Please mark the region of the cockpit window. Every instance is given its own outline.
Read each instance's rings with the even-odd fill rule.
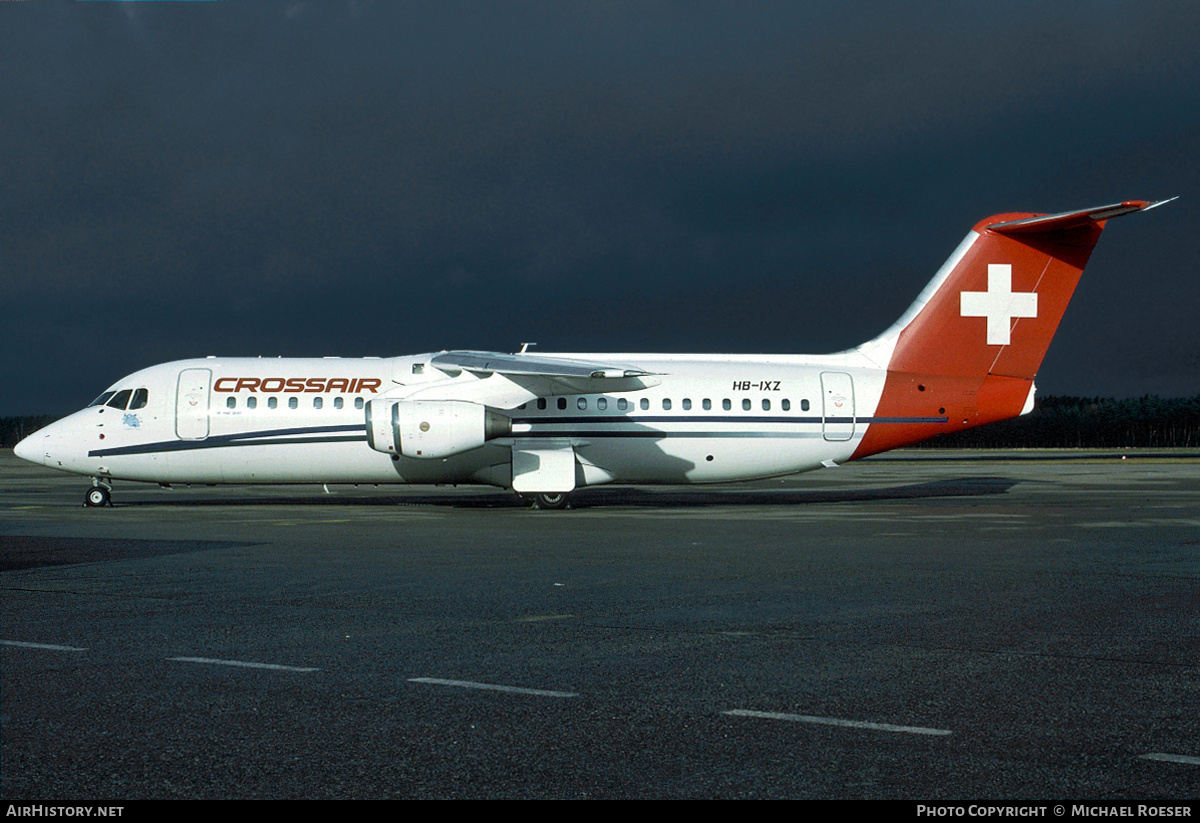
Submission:
[[[108,391],[102,394],[89,404],[89,407],[100,406],[106,406],[121,410],[136,410],[144,408],[148,405],[148,388],[139,388],[135,390]]]
[[[129,402],[132,391],[127,389],[117,392],[106,404],[107,406],[123,410]]]

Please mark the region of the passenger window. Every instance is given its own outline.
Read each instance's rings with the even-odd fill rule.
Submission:
[[[537,408],[540,410],[545,410],[547,407],[547,402],[546,398],[538,398],[537,403]]]
[[[711,399],[705,398],[702,402],[702,406],[704,410],[711,410],[712,406],[712,402]]]
[[[148,390],[145,388],[140,388],[134,391],[132,400],[129,406],[129,410],[135,410],[143,408],[147,405],[148,399]]]
[[[268,398],[268,409],[275,409],[277,406],[277,397],[273,396]]]
[[[626,411],[628,408],[628,401],[624,398],[619,398],[617,401],[617,407],[619,411]]]
[[[771,403],[769,399],[764,398],[762,401],[762,409],[765,411],[770,411],[771,407]]]
[[[560,410],[565,410],[567,407],[567,402],[565,397],[559,397],[557,400],[557,408]]]
[[[334,407],[337,409],[342,409],[344,405],[344,400],[341,396],[334,398]]]
[[[743,410],[748,411],[751,409],[751,403],[750,399],[746,398],[742,402],[742,406]]]
[[[355,397],[355,408],[361,410],[364,406],[364,399],[361,397]]]
[[[649,410],[649,402],[647,398],[642,398],[640,401],[640,408],[643,410]]]
[[[664,398],[662,402],[662,406],[663,410],[670,410],[672,406],[672,402],[669,398]]]
[[[607,410],[607,401],[605,397],[601,397],[597,399],[597,408],[602,411]]]
[[[806,398],[801,401],[801,409],[804,411],[808,411],[810,408],[810,403]]]
[[[323,398],[319,397],[313,397],[313,409],[323,409]]]
[[[692,406],[692,402],[689,398],[685,398],[682,402],[682,406],[683,410],[690,410]]]
[[[781,401],[781,407],[783,411],[790,411],[791,404],[789,399],[785,399]]]
[[[732,409],[731,399],[723,399],[722,406],[723,410],[728,411]]]
[[[133,390],[122,390],[113,395],[106,405],[116,409],[124,410],[130,399]]]
[[[236,396],[230,395],[227,399],[226,403],[226,407],[230,409],[236,408]]]
[[[298,409],[298,398],[294,397],[290,397],[288,401],[288,405],[289,409]]]
[[[583,397],[579,397],[577,401],[577,406],[579,410],[586,410],[588,406],[587,398]]]
[[[248,409],[255,409],[257,405],[257,397],[251,396],[246,400],[246,405]]]

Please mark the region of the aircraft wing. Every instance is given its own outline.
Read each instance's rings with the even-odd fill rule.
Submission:
[[[431,365],[453,377],[465,371],[482,379],[462,383],[455,380],[451,386],[439,383],[413,392],[412,397],[436,397],[440,399],[461,399],[501,408],[513,408],[535,397],[593,393],[610,393],[639,391],[661,383],[655,373],[620,363],[552,357],[530,354],[513,354],[473,351],[445,351],[430,357]]]
[[[526,376],[531,377],[601,379],[617,379],[647,376],[651,373],[639,368],[610,363],[582,361],[569,359],[543,357],[539,355],[470,351],[447,351],[434,356],[430,361],[433,366],[444,371],[468,371],[474,373],[498,373],[512,377]]]

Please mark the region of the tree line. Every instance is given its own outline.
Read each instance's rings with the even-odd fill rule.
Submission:
[[[964,431],[938,436],[919,445],[926,448],[1173,448],[1200,447],[1200,395],[1194,397],[1166,399],[1154,396],[1126,399],[1050,396],[1036,399],[1034,411],[1028,415]]]
[[[1038,397],[1032,414],[973,429],[939,436],[919,445],[928,448],[1129,448],[1134,447],[1165,448],[1200,447],[1200,395],[1189,398],[1165,399],[1153,396],[1122,400],[1059,396]],[[21,439],[56,419],[52,416],[0,417],[0,448],[11,448]]]
[[[11,448],[24,437],[37,431],[57,419],[53,416],[40,415],[42,416],[28,416],[0,417],[0,448]]]

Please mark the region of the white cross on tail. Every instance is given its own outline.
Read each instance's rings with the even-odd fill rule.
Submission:
[[[988,264],[988,286],[986,292],[961,292],[960,317],[983,317],[987,318],[986,331],[986,342],[990,345],[1009,345],[1012,321],[1017,318],[1037,318],[1037,294],[1032,292],[1024,293],[1012,293],[1011,264]]]

